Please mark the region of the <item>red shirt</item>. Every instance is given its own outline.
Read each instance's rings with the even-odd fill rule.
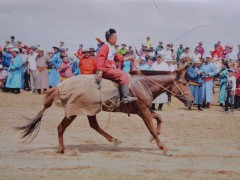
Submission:
[[[215,56],[216,54],[218,58],[222,57],[222,54],[220,50],[218,49],[217,49],[213,51],[211,55],[212,55],[213,58]]]
[[[96,60],[95,61],[94,57],[90,56],[88,57],[84,57],[81,59],[80,59],[79,63],[79,67],[81,71],[81,74],[93,74],[95,73],[97,69]]]
[[[96,58],[97,68],[97,69],[101,71],[105,71],[109,68],[116,69],[116,63],[114,62],[121,62],[125,59],[124,58],[123,56],[118,54],[118,53],[115,54],[114,61],[113,60],[109,60],[107,59],[109,51],[109,47],[105,44],[103,44],[99,50],[99,51]]]

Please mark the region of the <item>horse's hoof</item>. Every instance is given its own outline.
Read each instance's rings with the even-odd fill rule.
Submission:
[[[172,154],[169,150],[165,151],[164,151],[163,155],[164,153],[164,155],[169,157],[173,155]]]
[[[57,153],[62,154],[64,154],[64,150],[58,150]]]
[[[123,142],[118,140],[119,139],[114,139],[113,142],[114,146],[117,146]]]

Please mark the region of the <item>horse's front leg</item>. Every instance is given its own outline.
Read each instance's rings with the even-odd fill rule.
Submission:
[[[157,132],[154,127],[153,124],[152,119],[152,115],[150,111],[147,107],[143,108],[140,107],[139,109],[140,111],[139,110],[139,115],[143,120],[149,131],[154,138],[158,146],[161,150],[163,150],[164,155],[171,156],[171,154],[169,152],[167,147],[161,142],[159,137],[158,136]]]
[[[156,119],[157,123],[156,131],[159,136],[161,132],[161,126],[162,120],[161,116],[157,113],[153,111],[151,111],[152,117],[152,118]],[[155,139],[153,138],[155,137],[151,136],[150,141],[151,142]]]

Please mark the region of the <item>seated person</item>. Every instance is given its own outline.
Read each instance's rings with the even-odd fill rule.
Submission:
[[[61,82],[67,79],[68,78],[72,77],[74,76],[72,72],[72,69],[68,62],[69,62],[69,60],[67,56],[62,56],[63,61],[60,66],[59,71],[61,78]]]

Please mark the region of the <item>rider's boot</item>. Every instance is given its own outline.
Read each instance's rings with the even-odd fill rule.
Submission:
[[[122,98],[122,102],[124,103],[128,103],[132,101],[136,101],[138,98],[131,95],[130,96],[129,90],[129,86],[127,85],[121,85],[120,88],[122,92],[123,97]]]

